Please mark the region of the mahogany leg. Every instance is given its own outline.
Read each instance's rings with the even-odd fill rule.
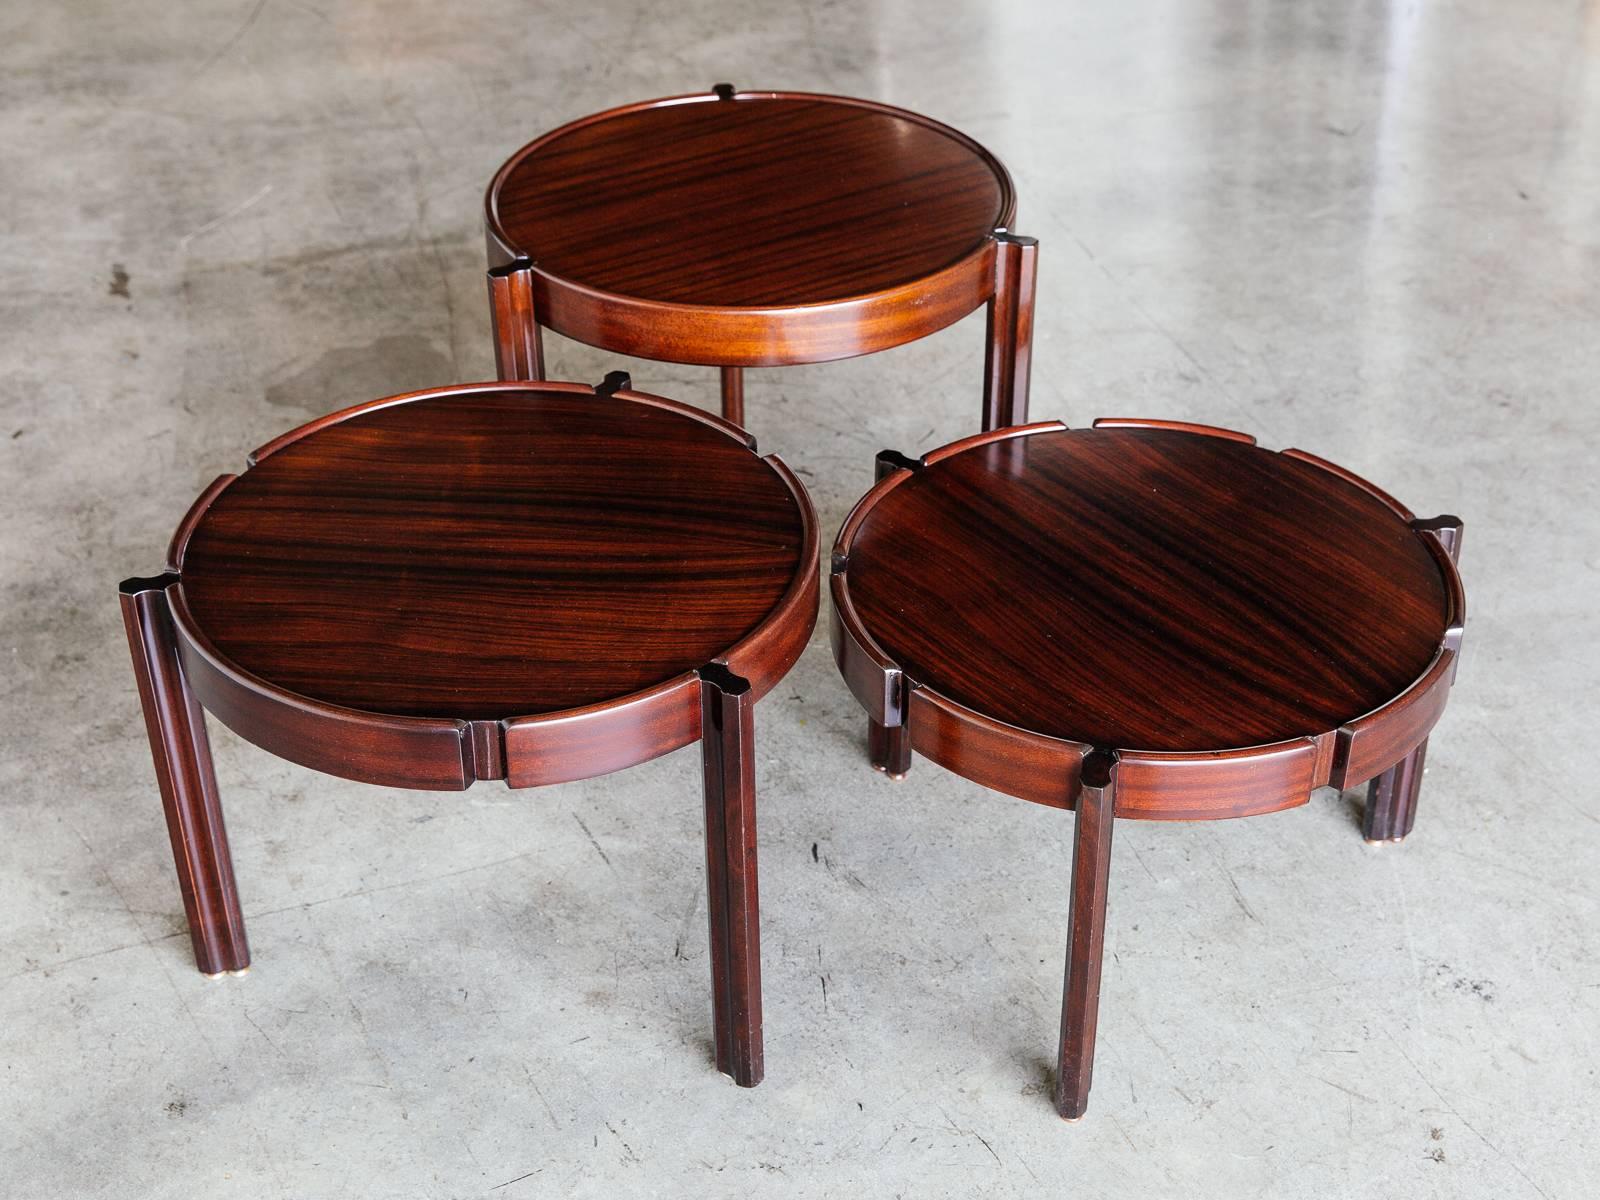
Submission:
[[[184,678],[165,590],[177,582],[177,574],[126,580],[120,587],[121,606],[196,959],[200,971],[211,976],[247,970],[250,958],[213,768],[203,712]]]
[[[1417,800],[1422,781],[1427,743],[1426,739],[1394,766],[1371,780],[1363,820],[1363,836],[1368,843],[1399,842],[1411,832],[1415,820]]]
[[[1000,231],[996,233],[995,289],[987,310],[983,431],[1027,423],[1031,364],[1031,350],[1036,282],[1037,240]]]
[[[901,781],[908,775],[912,759],[909,729],[902,714],[902,724],[890,728],[869,717],[868,722],[868,755],[873,769],[887,774],[890,779]],[[881,480],[896,470],[909,465],[921,466],[895,451],[885,450],[876,455],[874,467],[875,480]]]
[[[1371,780],[1363,820],[1363,836],[1369,844],[1401,841],[1412,832],[1424,772],[1427,743],[1426,738],[1407,755],[1386,771]],[[1452,561],[1458,562],[1464,529],[1458,517],[1446,515],[1426,520],[1413,520],[1412,527],[1435,539]]]
[[[716,1066],[744,1088],[759,1085],[764,1075],[760,968],[759,916],[755,806],[753,698],[749,682],[718,663],[700,668],[708,904]]]
[[[743,427],[745,422],[743,369],[736,367],[721,367],[721,401],[722,417],[734,424]]]
[[[488,291],[498,379],[536,381],[544,379],[542,336],[534,305],[531,262],[526,259],[517,259],[488,271]]]
[[[874,769],[885,773],[892,779],[897,781],[905,779],[911,764],[911,751],[908,725],[887,727],[869,718],[868,725],[868,740],[869,758]]]
[[[1098,750],[1084,759],[1081,789],[1076,808],[1068,943],[1055,1098],[1057,1110],[1067,1121],[1082,1118],[1090,1091],[1097,1022],[1114,809],[1115,758]]]

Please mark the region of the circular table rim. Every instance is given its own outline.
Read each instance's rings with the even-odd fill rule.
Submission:
[[[849,597],[848,564],[854,539],[875,506],[916,471],[992,442],[1070,430],[1062,421],[1046,421],[973,435],[911,460],[893,454],[893,466],[853,507],[840,529],[832,551],[830,636],[835,662],[852,693],[873,720],[889,727],[909,724],[912,749],[970,780],[1050,807],[1075,808],[1082,759],[1096,749],[1110,752],[1119,766],[1115,815],[1148,819],[1214,819],[1270,812],[1306,803],[1317,786],[1351,787],[1391,766],[1424,739],[1442,712],[1457,665],[1466,614],[1464,590],[1454,558],[1431,527],[1443,523],[1461,527],[1453,516],[1422,523],[1393,497],[1346,469],[1297,448],[1277,452],[1326,471],[1379,500],[1420,537],[1440,570],[1448,607],[1444,631],[1430,663],[1411,684],[1367,713],[1356,714],[1334,729],[1272,743],[1201,751],[1153,751],[1127,747],[1098,747],[1007,724],[909,678],[870,633]],[[1165,430],[1257,444],[1250,434],[1192,423],[1128,418],[1101,418],[1090,427]]]
[[[877,101],[829,94],[776,90],[738,90],[724,96],[714,90],[630,103],[581,117],[548,131],[519,149],[497,170],[485,192],[485,225],[491,272],[526,267],[535,282],[539,324],[585,343],[644,358],[699,365],[753,367],[816,363],[876,352],[929,335],[967,315],[991,296],[997,236],[1009,236],[1016,213],[1016,187],[1003,163],[975,139],[931,117]],[[993,229],[964,254],[935,271],[872,291],[795,305],[701,305],[611,292],[545,269],[530,250],[516,245],[499,217],[499,193],[508,175],[528,156],[577,129],[634,112],[697,103],[749,103],[775,100],[819,101],[869,109],[906,119],[947,136],[975,154],[994,175],[1001,189],[1001,211]],[[875,328],[889,313],[916,318],[893,332]],[[807,337],[827,343],[804,350],[785,347]]]
[[[239,666],[214,645],[188,606],[183,590],[182,567],[187,544],[213,503],[240,475],[224,473],[202,492],[178,526],[170,544],[163,577],[183,668],[202,705],[242,737],[282,757],[330,774],[396,787],[465,788],[477,779],[504,778],[514,788],[595,777],[660,756],[699,739],[701,671],[715,664],[746,680],[758,700],[790,670],[807,643],[818,613],[818,530],[814,508],[801,482],[777,454],[759,456],[789,489],[801,518],[801,549],[795,573],[765,618],[705,665],[636,691],[575,709],[483,720],[395,715],[349,707],[294,692]],[[361,403],[310,421],[268,442],[247,456],[247,470],[286,446],[336,424],[389,406],[494,392],[550,392],[610,397],[665,409],[711,427],[756,453],[755,437],[723,419],[685,403],[623,387],[601,389],[581,382],[491,381],[425,389]],[[432,766],[424,772],[385,763],[381,755],[352,760],[332,750],[342,732],[420,748]],[[278,711],[279,726],[261,711],[262,704]],[[498,746],[489,745],[493,726],[502,730]],[[450,756],[452,740],[459,745],[459,763]]]

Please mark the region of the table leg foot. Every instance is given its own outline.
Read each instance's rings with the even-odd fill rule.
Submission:
[[[903,781],[908,774],[911,764],[911,752],[909,730],[905,725],[886,727],[868,718],[868,745],[869,759],[874,770],[884,773],[892,780]]]
[[[202,709],[189,688],[179,658],[166,589],[179,581],[176,573],[149,579],[130,579],[121,584],[120,599],[159,788],[161,793],[198,969],[209,976],[245,970],[250,959]]]
[[[1097,1021],[1114,808],[1116,757],[1097,750],[1084,759],[1076,809],[1068,943],[1055,1096],[1057,1113],[1069,1122],[1083,1117],[1091,1085]]]
[[[716,1066],[741,1087],[754,1087],[764,1075],[762,1022],[754,762],[753,696],[748,682],[718,663],[701,668],[702,727],[708,904]]]
[[[1369,845],[1401,841],[1412,831],[1424,769],[1427,744],[1425,739],[1406,757],[1370,782],[1366,806],[1363,816],[1363,836]]]

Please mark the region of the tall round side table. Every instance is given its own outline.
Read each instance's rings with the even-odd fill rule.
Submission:
[[[975,141],[924,116],[870,101],[791,92],[743,92],[721,83],[712,92],[627,105],[572,122],[529,143],[502,166],[487,190],[486,207],[490,303],[500,378],[543,378],[542,328],[621,354],[721,368],[723,416],[744,425],[743,368],[826,362],[880,351],[926,336],[988,305],[983,429],[1026,421],[1037,243],[1010,231],[1016,199],[1006,168]]]
[[[1461,645],[1466,603],[1455,562],[1463,526],[1454,516],[1421,521],[1384,492],[1331,463],[1297,450],[1270,453],[1243,433],[1157,421],[1101,420],[1090,430],[1045,423],[974,436],[913,460],[889,451],[879,455],[879,481],[846,519],[833,549],[832,638],[838,669],[869,717],[874,765],[903,777],[915,752],[987,787],[1057,808],[1076,809],[1067,958],[1055,1100],[1062,1117],[1077,1119],[1087,1107],[1095,1039],[1113,818],[1203,820],[1265,813],[1306,803],[1314,788],[1371,782],[1363,828],[1369,841],[1400,840],[1411,830],[1428,734],[1444,710]]]
[[[570,383],[461,385],[379,400],[308,423],[254,452],[244,473],[219,477],[200,497],[174,534],[164,574],[122,583],[121,603],[197,962],[204,973],[243,972],[250,960],[205,727],[205,711],[272,754],[333,775],[390,787],[450,790],[493,779],[520,788],[597,777],[699,741],[703,750],[706,854],[716,1065],[746,1087],[763,1077],[752,708],[796,662],[815,624],[818,599],[816,518],[800,482],[742,430],[690,406],[628,390],[627,376],[615,372],[599,388]]]

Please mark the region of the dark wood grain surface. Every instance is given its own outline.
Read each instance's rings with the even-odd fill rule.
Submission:
[[[1327,734],[1400,695],[1430,668],[1445,636],[1450,603],[1441,567],[1422,537],[1376,495],[1315,464],[1228,438],[1161,429],[1106,428],[1037,432],[939,458],[887,491],[862,520],[848,549],[848,596],[866,629],[909,679],[1008,725],[1087,745],[1154,751],[1222,750]]]
[[[272,447],[205,509],[182,551],[182,591],[188,612],[219,654],[248,673],[316,701],[383,714],[487,721],[564,710],[622,697],[699,668],[749,634],[786,595],[799,568],[806,538],[799,505],[783,475],[727,430],[669,408],[555,387],[487,390],[378,406]]]
[[[525,148],[504,167],[489,190],[488,217],[491,236],[547,273],[603,292],[667,303],[745,307],[795,306],[842,299],[906,284],[948,267],[981,246],[1013,210],[1011,187],[1002,167],[972,141],[923,117],[883,106],[819,96],[743,93],[724,101],[710,95],[630,107],[565,127]]]

